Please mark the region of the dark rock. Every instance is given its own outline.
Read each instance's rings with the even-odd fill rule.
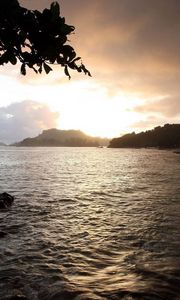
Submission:
[[[0,209],[5,209],[9,208],[12,204],[14,200],[14,196],[12,196],[9,194],[5,192],[3,193],[1,193],[0,196]]]

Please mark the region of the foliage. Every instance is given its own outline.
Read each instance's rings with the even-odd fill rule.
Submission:
[[[180,124],[167,124],[162,127],[158,126],[152,130],[147,131],[136,134],[134,132],[130,134],[127,134],[121,137],[112,139],[109,146],[111,148],[135,148],[148,147],[169,148],[179,148],[180,146]]]
[[[47,75],[51,70],[52,72],[51,64],[57,64],[64,68],[65,75],[70,79],[69,68],[86,74],[92,76],[81,61],[79,65],[78,63],[82,59],[76,56],[76,52],[74,51],[73,47],[68,44],[68,36],[75,30],[74,26],[68,25],[65,22],[65,18],[60,16],[60,8],[58,2],[53,2],[50,7],[50,9],[45,9],[41,12],[37,10],[29,10],[20,6],[17,0],[0,0],[0,65],[3,65],[9,62],[15,66],[18,61],[21,63],[21,74],[25,76],[27,67],[34,70],[37,73],[42,73],[43,69]]]

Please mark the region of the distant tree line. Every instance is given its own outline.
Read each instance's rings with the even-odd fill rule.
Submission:
[[[135,132],[128,134],[125,135],[121,137],[112,139],[109,146],[111,148],[135,148],[148,147],[169,148],[179,148],[180,146],[180,124],[167,124],[162,127],[158,126],[152,130],[150,130],[136,134]]]

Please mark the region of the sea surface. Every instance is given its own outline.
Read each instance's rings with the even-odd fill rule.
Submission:
[[[180,300],[180,155],[169,151],[146,149],[70,148],[26,148],[0,147],[0,193],[5,191],[15,196],[15,201],[11,209],[0,213],[0,230],[7,233],[0,241],[0,300],[8,299],[16,295],[23,296],[29,300],[128,300]]]

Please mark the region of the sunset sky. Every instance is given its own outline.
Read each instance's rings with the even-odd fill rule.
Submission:
[[[90,135],[106,137],[116,137],[128,132],[145,130],[167,123],[180,123],[180,0],[93,0],[89,1],[83,0],[60,0],[61,16],[65,16],[67,24],[74,25],[76,29],[74,35],[69,36],[70,43],[74,48],[92,74],[92,78],[71,71],[72,78],[70,82],[64,75],[60,67],[56,67],[54,72],[48,75],[37,75],[29,70],[27,76],[20,75],[19,66],[6,65],[0,68],[1,96],[0,105],[0,140],[8,143],[20,140],[28,136],[35,136],[44,129],[55,127],[62,129],[79,129]],[[42,9],[49,6],[52,1],[46,0],[21,0],[19,4],[31,9]]]

